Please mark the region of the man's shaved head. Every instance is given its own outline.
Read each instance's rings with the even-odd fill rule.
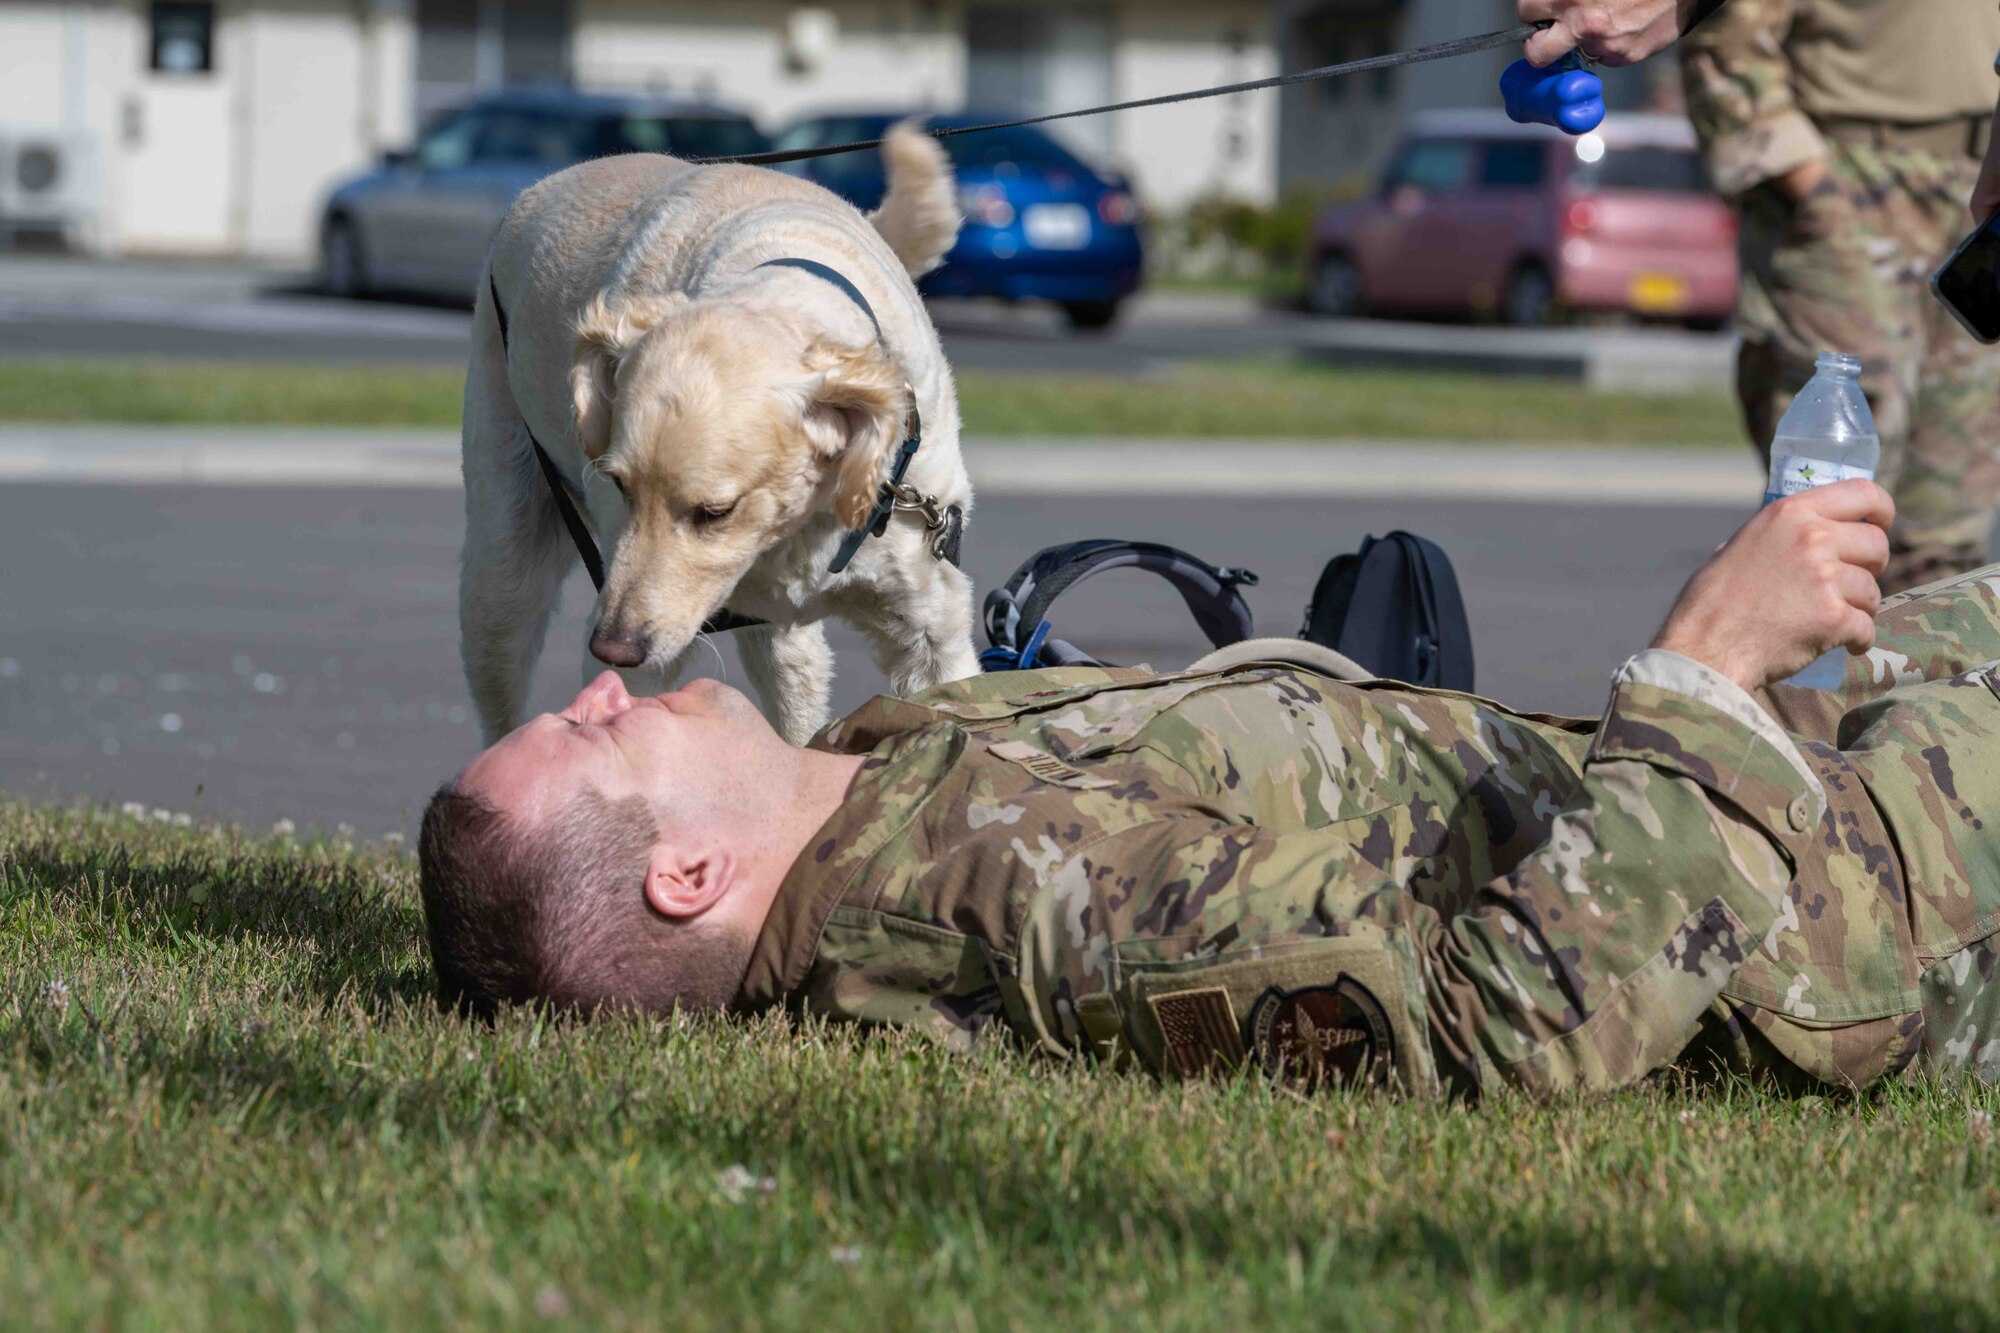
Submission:
[[[671,922],[650,909],[643,891],[659,827],[644,798],[610,799],[587,787],[539,828],[527,829],[479,794],[454,781],[439,789],[425,811],[419,844],[422,897],[442,1004],[487,1016],[503,1004],[539,1001],[586,1011],[608,1006],[666,1013],[677,1007],[708,1011],[724,1009],[733,999],[747,959],[748,940],[733,940],[701,923]]]
[[[701,680],[666,694],[635,699],[609,671],[585,686],[566,709],[531,720],[485,751],[436,794],[425,813],[419,847],[423,901],[442,997],[447,1004],[488,1014],[504,1003],[539,1001],[576,1009],[717,1010],[732,1004],[773,898],[809,837],[837,807],[861,759],[795,750],[784,742],[745,697],[717,682]]]

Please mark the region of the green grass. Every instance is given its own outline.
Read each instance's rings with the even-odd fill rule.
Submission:
[[[970,372],[958,376],[966,430],[984,436],[1270,437],[1480,440],[1506,442],[1739,445],[1741,429],[1733,402],[1722,394],[1678,396],[1596,393],[1569,383],[1449,374],[1323,369],[1260,361],[1195,363],[1163,379]],[[184,424],[457,428],[463,375],[455,369],[50,360],[0,360],[0,422],[118,422]]]
[[[0,1323],[10,1328],[531,1327],[562,1311],[572,1323],[631,1329],[1568,1327],[1975,1329],[2000,1323],[2000,1144],[1972,1116],[2000,1099],[1962,1086],[1906,1086],[1866,1099],[1664,1087],[1543,1109],[1503,1100],[1476,1112],[1355,1097],[1296,1098],[1251,1082],[1185,1087],[1031,1062],[997,1043],[960,1060],[900,1039],[777,1022],[548,1023],[517,1015],[490,1029],[439,1016],[430,1005],[407,858],[0,803]],[[723,1173],[741,1163],[753,1183],[733,1190]]]

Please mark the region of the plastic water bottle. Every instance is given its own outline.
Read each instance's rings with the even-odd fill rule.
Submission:
[[[1869,405],[1858,381],[1861,364],[1857,357],[1824,351],[1817,357],[1816,372],[1781,419],[1775,432],[1765,504],[1812,488],[1854,478],[1873,479],[1879,461],[1880,441]],[[1838,689],[1844,679],[1850,654],[1843,647],[1830,650],[1785,683],[1799,687],[1824,690]]]

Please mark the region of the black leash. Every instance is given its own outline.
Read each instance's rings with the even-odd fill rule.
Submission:
[[[905,478],[922,442],[922,421],[912,397],[912,420],[891,469],[889,479],[880,487],[875,504],[863,526],[845,536],[829,568],[829,573],[842,573],[869,538],[882,536],[896,509],[919,511],[925,519],[933,557],[957,565],[960,561],[964,513],[962,505],[946,506],[906,485]],[[886,355],[889,351],[879,319],[858,287],[836,269],[808,258],[786,257],[764,262],[759,268],[785,267],[808,273],[836,287],[866,314]]]
[[[1268,78],[1093,107],[970,126],[929,129],[928,136],[940,140],[960,136],[1264,90],[1456,57],[1525,41],[1544,25],[1524,24],[1513,28],[1440,42],[1404,52],[1366,58]],[[879,138],[820,147],[734,156],[687,159],[694,165],[727,164],[769,166],[879,148],[885,141]]]

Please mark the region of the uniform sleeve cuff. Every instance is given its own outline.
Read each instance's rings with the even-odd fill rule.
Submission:
[[[1710,141],[1705,152],[1716,191],[1732,199],[1829,153],[1827,142],[1807,117],[1796,110],[1787,110]]]
[[[1593,743],[1591,761],[1633,759],[1682,774],[1729,801],[1785,844],[1793,845],[1817,829],[1827,804],[1824,789],[1794,742],[1747,692],[1711,667],[1677,653],[1653,648],[1630,659],[1614,676],[1612,699]]]

